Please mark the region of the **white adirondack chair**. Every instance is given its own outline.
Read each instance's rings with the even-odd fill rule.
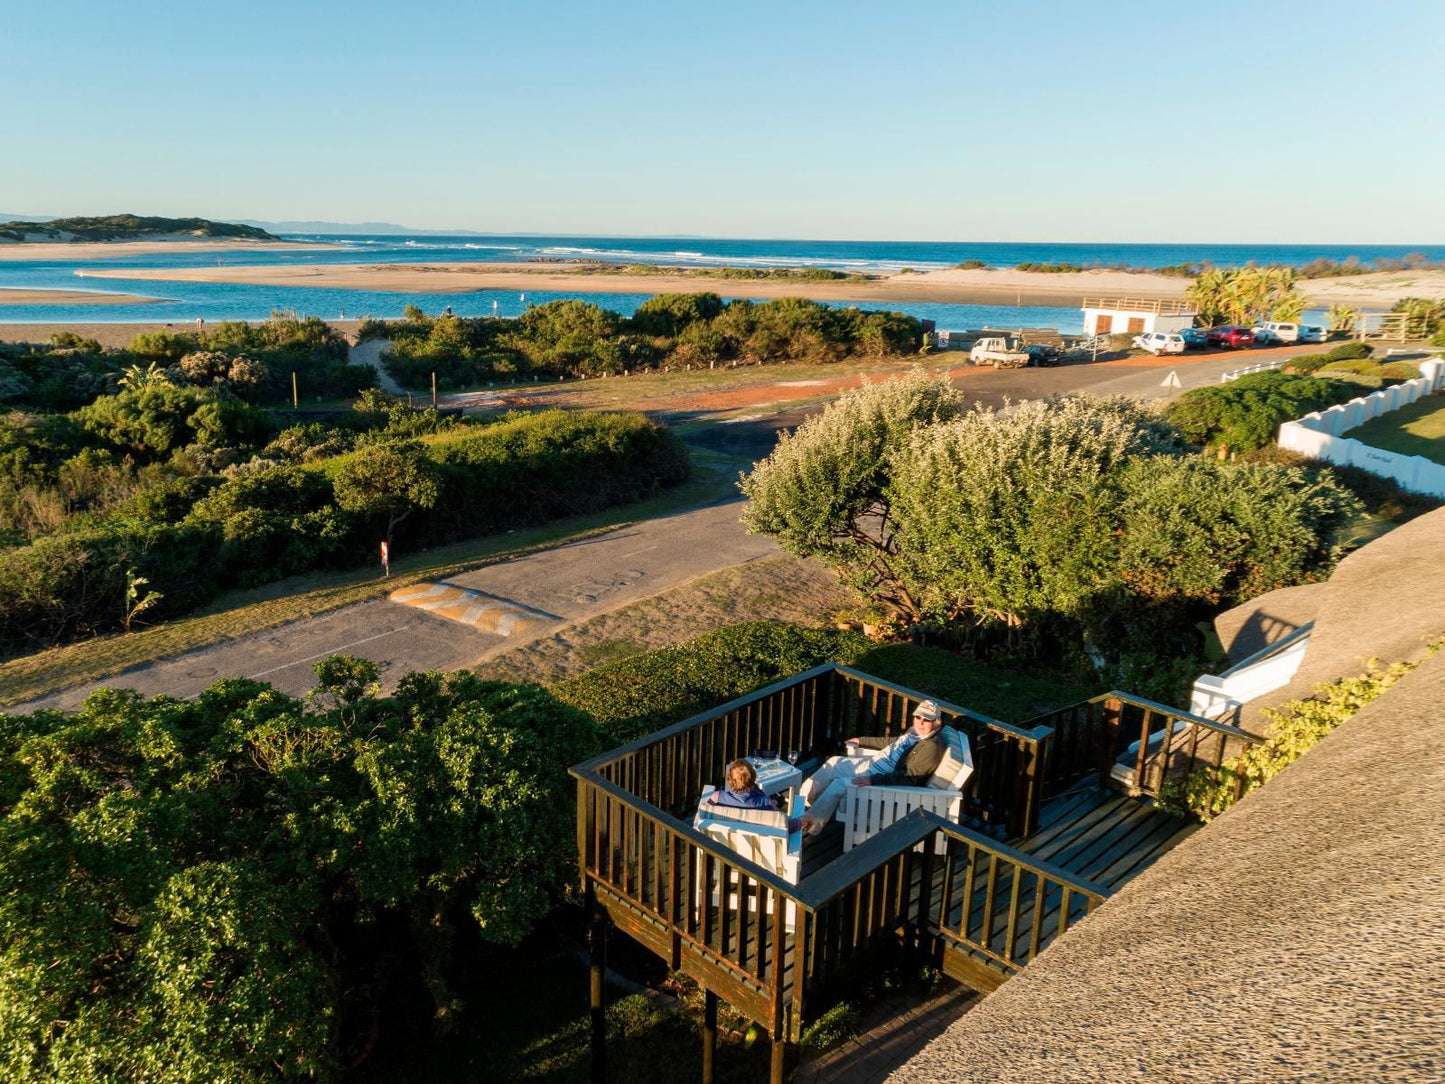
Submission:
[[[709,785],[704,788],[694,822],[694,828],[791,884],[798,884],[801,877],[802,829],[789,832],[787,826],[788,817],[783,812],[708,806],[706,799],[716,789]],[[714,874],[707,885],[713,904],[718,906],[721,902],[718,878]],[[789,900],[784,917],[785,926],[792,929],[796,923],[795,905]],[[703,884],[705,865],[699,851],[694,883],[700,890]],[[801,794],[794,793],[794,818],[802,816],[804,804]],[[738,904],[735,887],[730,894],[730,905],[735,909]],[[767,914],[773,912],[773,892],[768,894]],[[755,897],[750,897],[751,906],[756,906]]]
[[[956,823],[961,819],[964,788],[974,769],[969,742],[964,734],[946,726],[942,733],[950,751],[927,786],[849,786],[837,813],[844,826],[843,847],[845,853],[888,827],[915,809],[923,809]],[[861,753],[870,759],[876,758],[882,751],[866,750]],[[945,841],[940,836],[935,845],[939,854],[945,849]]]

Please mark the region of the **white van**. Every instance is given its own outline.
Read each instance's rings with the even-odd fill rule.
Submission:
[[[1147,351],[1156,356],[1163,354],[1184,354],[1186,347],[1185,339],[1177,332],[1149,332],[1134,337],[1133,343],[1137,348]]]
[[[1299,324],[1292,322],[1264,322],[1256,325],[1253,329],[1256,344],[1263,343],[1296,343],[1299,338]]]

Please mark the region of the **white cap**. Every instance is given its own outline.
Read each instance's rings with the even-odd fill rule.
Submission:
[[[922,718],[929,721],[937,721],[940,717],[940,709],[937,703],[932,700],[924,700],[918,705],[913,714],[915,718]]]

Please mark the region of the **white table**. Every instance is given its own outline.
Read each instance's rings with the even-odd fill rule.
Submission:
[[[754,768],[757,773],[757,783],[766,795],[773,796],[786,789],[795,789],[800,786],[803,778],[802,770],[780,758],[771,758],[765,759],[749,757],[748,761]]]

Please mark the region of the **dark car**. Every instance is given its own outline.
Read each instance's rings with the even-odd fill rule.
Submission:
[[[1209,329],[1207,333],[1207,339],[1210,344],[1235,348],[1252,346],[1254,342],[1254,337],[1251,329],[1232,325],[1227,325]]]
[[[1184,340],[1186,349],[1205,349],[1209,344],[1208,334],[1205,329],[1191,327],[1180,329],[1179,333]]]
[[[1061,352],[1058,347],[1050,344],[1029,344],[1024,349],[1029,356],[1029,365],[1041,367],[1055,366],[1061,363]]]

